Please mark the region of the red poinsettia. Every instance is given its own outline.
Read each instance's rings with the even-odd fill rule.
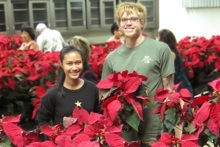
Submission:
[[[220,36],[212,36],[212,38],[208,39],[207,39],[203,37],[187,36],[179,41],[177,47],[182,57],[183,64],[190,79],[196,79],[197,82],[201,82],[205,78],[210,78],[211,74],[216,70],[220,70],[220,60],[218,57],[220,54]]]
[[[130,143],[125,141],[120,135],[122,128],[123,125],[114,126],[110,126],[106,124],[108,117],[104,116],[104,115],[91,112],[90,114],[85,110],[82,108],[76,107],[73,111],[72,116],[66,117],[64,119],[64,124],[65,128],[61,129],[60,125],[56,125],[52,127],[48,126],[43,126],[41,127],[41,131],[46,135],[58,146],[74,146],[85,147],[83,146],[100,147],[108,146],[115,147],[128,147],[132,145],[134,147],[138,145],[135,143]]]
[[[162,135],[161,133],[161,136],[159,140],[151,145],[153,147],[180,147],[178,146],[183,147],[201,147],[197,144],[198,140],[198,136],[193,135],[189,135],[187,134],[182,136],[181,139],[174,137],[174,136],[167,133],[163,133]]]
[[[208,83],[208,85],[212,87],[214,91],[205,97],[203,96],[196,98],[193,102],[194,105],[198,105],[201,106],[197,108],[195,112],[194,117],[195,117],[193,123],[195,128],[197,128],[202,129],[205,134],[211,139],[209,140],[214,140],[214,141],[216,144],[220,142],[219,140],[220,130],[220,87],[219,89],[220,82],[220,78]],[[216,138],[215,140],[212,138]]]
[[[137,92],[142,85],[143,81],[147,81],[147,77],[143,76],[144,75],[139,75],[134,70],[131,74],[130,72],[129,74],[127,70],[120,73],[121,72],[119,72],[109,75],[107,79],[103,80],[100,81],[97,85],[98,88],[102,90],[108,90],[102,99],[104,101],[102,105],[102,107],[104,110],[104,115],[109,116],[109,119],[107,123],[110,125],[114,124],[118,119],[123,122],[121,123],[126,123],[131,127],[137,131],[138,131],[138,126],[140,122],[140,120],[143,120],[143,116],[142,111],[143,107],[146,105],[146,101],[150,101],[150,98],[146,97],[146,95],[145,91],[142,93],[137,93]]]
[[[18,126],[18,124],[20,121],[21,114],[14,116],[4,116],[1,121],[1,127],[5,135],[7,135],[13,144],[14,145],[16,145],[18,147],[22,147],[27,145],[33,142],[39,141],[38,134],[37,132],[28,132],[24,131],[21,127]],[[6,142],[8,141],[3,141]]]
[[[154,100],[158,102],[159,106],[152,112],[153,114],[160,113],[161,119],[163,123],[164,130],[169,132],[170,133],[173,131],[175,126],[187,120],[187,122],[193,121],[192,120],[192,111],[190,106],[192,101],[192,97],[190,93],[187,89],[181,89],[179,92],[178,89],[180,83],[171,87],[171,89],[158,88],[154,96]]]

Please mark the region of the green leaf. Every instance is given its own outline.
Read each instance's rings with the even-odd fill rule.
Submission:
[[[133,113],[131,115],[127,115],[126,118],[126,123],[130,125],[132,128],[138,132],[138,128],[140,123],[140,120],[136,112],[134,110]]]
[[[5,143],[1,144],[0,145],[0,146],[5,147],[11,147],[11,141],[7,135],[4,135],[3,138],[3,142]]]
[[[179,120],[179,116],[180,115],[176,114],[176,112],[174,108],[172,108],[165,111],[164,128],[165,127],[164,129],[168,131],[168,133],[171,133],[176,125],[179,123],[180,119]]]

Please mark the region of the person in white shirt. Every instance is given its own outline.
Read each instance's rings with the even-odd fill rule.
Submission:
[[[50,29],[43,23],[39,23],[36,27],[36,32],[40,35],[37,38],[37,43],[38,45],[40,50],[44,52],[49,52],[60,51],[66,44],[61,34],[58,30],[54,30]]]
[[[112,36],[106,41],[108,42],[112,41],[124,43],[124,37],[122,36],[122,32],[120,31],[118,26],[116,22],[115,21],[112,25],[110,30],[113,36]]]

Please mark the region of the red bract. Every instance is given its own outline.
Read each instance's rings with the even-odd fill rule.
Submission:
[[[36,97],[34,101],[33,100],[34,109],[32,113],[32,118],[35,118],[37,111],[40,105],[40,99],[44,96],[42,95],[46,94],[46,90],[44,89],[40,86],[36,86],[35,89],[36,93]]]
[[[187,134],[182,136],[181,139],[179,139],[175,137],[174,136],[167,133],[163,133],[158,141],[152,144],[152,147],[169,147],[173,146],[188,147],[199,147],[198,143],[197,145],[198,139],[198,137],[194,135],[189,135]]]
[[[52,127],[45,125],[47,126],[41,126],[40,128],[43,133],[48,136],[52,139],[56,138],[57,136],[62,134],[63,132],[61,128],[61,124],[57,124],[59,125],[56,125]]]
[[[138,121],[143,120],[142,107],[147,103],[144,101],[150,101],[150,98],[146,97],[146,95],[145,90],[143,94],[143,95],[138,96],[137,92],[140,87],[143,83],[141,82],[146,81],[147,81],[147,77],[146,77],[142,75],[138,75],[136,71],[134,71],[130,73],[129,74],[127,70],[126,71],[114,73],[115,74],[110,74],[107,78],[109,79],[101,80],[96,86],[100,89],[109,90],[105,96],[103,96],[102,100],[104,100],[102,107],[104,110],[104,115],[109,116],[108,123],[106,124],[111,125],[118,122],[118,118],[123,119],[127,117],[131,117],[133,115],[137,114],[140,120],[135,120]],[[131,107],[131,110],[129,111],[126,107]],[[137,126],[133,129],[137,130]],[[127,122],[126,118],[124,121]],[[132,128],[135,126],[131,126]],[[130,111],[132,110],[135,112]]]

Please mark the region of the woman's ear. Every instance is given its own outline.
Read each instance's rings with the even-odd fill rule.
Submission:
[[[63,68],[63,66],[61,62],[59,62],[60,67]]]

